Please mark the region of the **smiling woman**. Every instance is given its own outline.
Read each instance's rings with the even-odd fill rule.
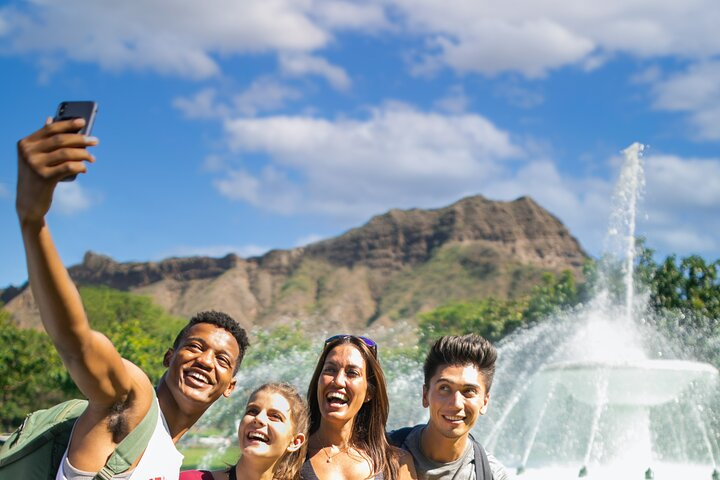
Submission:
[[[298,478],[300,467],[305,456],[307,431],[309,418],[307,405],[294,387],[284,383],[268,383],[257,388],[249,397],[245,411],[238,428],[238,439],[242,455],[235,465],[225,470],[209,471],[192,470],[181,472],[179,480],[228,480],[257,479],[294,480]]]
[[[310,434],[307,459],[303,465],[301,479],[308,480],[327,478],[392,480],[416,478],[414,466],[409,456],[389,445],[386,439],[385,428],[389,412],[389,407],[384,374],[377,358],[377,345],[371,339],[350,335],[335,335],[326,341],[309,386],[307,396],[310,409]]]

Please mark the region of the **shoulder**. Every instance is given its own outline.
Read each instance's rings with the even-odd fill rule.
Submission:
[[[397,453],[397,460],[399,465],[398,474],[398,479],[402,480],[417,479],[417,474],[412,455],[407,451],[399,449],[396,449]]]
[[[490,468],[493,475],[493,480],[506,480],[510,478],[504,466],[492,453],[486,452],[487,457]]]
[[[389,443],[394,446],[398,447],[402,447],[405,441],[413,432],[417,430],[421,430],[424,426],[424,424],[418,424],[420,425],[411,426],[398,429],[392,431],[387,434]]]

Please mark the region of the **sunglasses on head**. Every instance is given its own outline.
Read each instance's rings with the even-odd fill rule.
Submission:
[[[337,340],[342,340],[350,338],[358,339],[364,343],[371,351],[374,357],[377,358],[377,343],[371,339],[367,337],[363,336],[359,336],[347,334],[339,334],[330,337],[325,340],[324,343],[326,347],[328,344]]]

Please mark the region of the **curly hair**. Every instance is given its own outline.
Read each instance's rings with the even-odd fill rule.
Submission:
[[[239,348],[239,354],[237,358],[234,373],[237,373],[246,351],[249,346],[249,342],[246,330],[240,326],[238,322],[228,315],[222,312],[214,311],[205,311],[194,315],[178,334],[173,343],[173,349],[177,349],[189,331],[195,324],[206,323],[214,325],[227,331],[235,338]]]

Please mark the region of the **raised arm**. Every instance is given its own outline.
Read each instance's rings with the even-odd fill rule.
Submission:
[[[45,329],[51,338],[72,378],[93,405],[109,407],[125,400],[132,387],[132,366],[125,362],[109,340],[103,335],[90,328],[79,294],[60,258],[50,234],[45,218],[50,207],[56,184],[65,176],[86,172],[86,162],[93,162],[94,158],[86,148],[97,144],[97,139],[74,133],[85,124],[82,118],[54,123],[47,121],[44,127],[18,142],[18,177],[16,207],[25,247],[30,285]]]

